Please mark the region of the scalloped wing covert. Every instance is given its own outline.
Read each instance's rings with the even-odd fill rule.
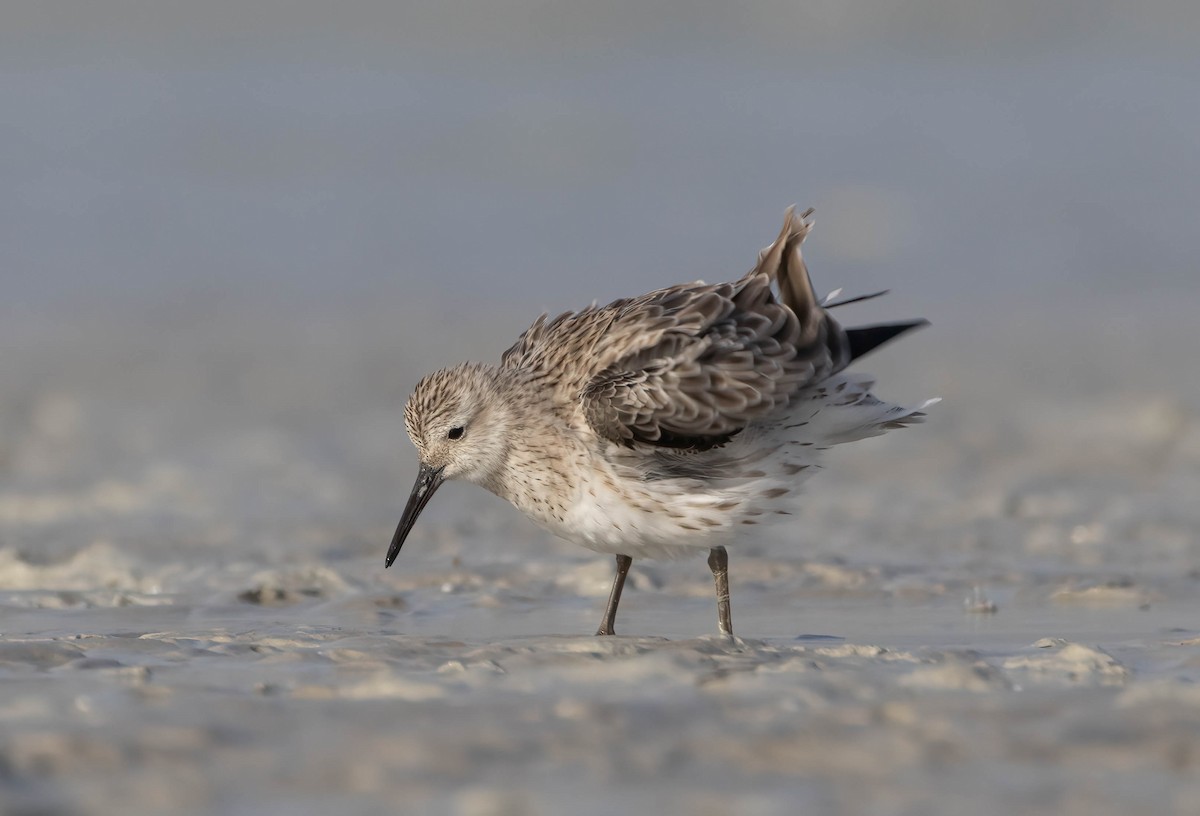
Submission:
[[[757,267],[738,281],[720,284],[685,284],[550,319],[541,316],[502,357],[502,368],[522,368],[533,375],[532,386],[554,388],[578,406],[589,425],[601,437],[631,446],[638,443],[677,448],[706,449],[721,445],[748,424],[784,410],[796,392],[844,367],[849,360],[845,332],[816,301],[799,248],[812,224],[790,210],[779,238],[760,254]],[[780,297],[772,293],[772,283],[779,285]]]
[[[581,399],[584,414],[595,431],[607,439],[631,445],[638,442],[669,447],[705,449],[723,444],[748,424],[782,411],[801,388],[832,371],[833,361],[827,346],[814,344],[800,354],[801,325],[796,315],[773,297],[768,277],[756,276],[706,292],[682,305],[683,312],[695,312],[701,319],[681,321],[700,325],[693,331],[666,331],[658,341],[637,349],[596,374],[583,389]]]

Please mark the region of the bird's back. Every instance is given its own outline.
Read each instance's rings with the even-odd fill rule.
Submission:
[[[530,387],[552,389],[561,404],[577,405],[597,434],[622,443],[704,448],[718,444],[747,424],[779,411],[803,388],[844,367],[850,356],[845,330],[817,303],[799,248],[812,224],[790,211],[780,236],[760,254],[757,266],[739,280],[720,284],[688,283],[657,290],[644,295],[536,321],[502,357],[502,368],[522,369],[531,380]]]

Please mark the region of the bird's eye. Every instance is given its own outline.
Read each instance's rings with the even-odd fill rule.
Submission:
[[[448,438],[451,440],[458,440],[464,435],[465,429],[460,426],[452,427],[448,432]]]

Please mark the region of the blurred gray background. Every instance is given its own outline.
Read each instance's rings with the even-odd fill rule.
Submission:
[[[1004,418],[1041,410],[1054,395],[1193,399],[1191,317],[1200,287],[1194,225],[1200,205],[1199,7],[1189,2],[920,2],[899,3],[185,2],[4,3],[0,33],[0,378],[0,474],[17,508],[49,487],[80,489],[106,477],[141,484],[155,463],[184,469],[213,499],[190,520],[160,495],[139,540],[130,514],[74,511],[30,521],[24,508],[4,517],[7,538],[33,550],[73,549],[105,535],[168,558],[211,534],[214,515],[228,520],[241,547],[265,547],[254,525],[318,515],[328,527],[313,539],[385,537],[411,477],[399,407],[422,372],[462,358],[494,359],[534,317],[690,279],[738,276],[775,233],[787,204],[818,207],[808,253],[818,288],[853,294],[891,287],[892,296],[842,312],[848,322],[926,315],[936,327],[877,358],[886,396],[914,400],[937,392],[948,398],[942,416],[1003,434]],[[308,480],[290,486],[265,465],[296,459],[346,478],[327,498]],[[254,462],[236,464],[264,439],[275,440]]]
[[[6,280],[5,316],[81,308],[216,311],[235,303],[284,315],[300,304],[344,308],[387,299],[397,320],[419,301],[458,301],[456,308],[558,308],[684,279],[741,272],[789,203],[817,206],[822,232],[811,248],[823,283],[896,287],[902,307],[1053,299],[1061,303],[1192,285],[1196,278],[1192,231],[1198,200],[1200,94],[1195,93],[1200,10],[1185,2],[924,2],[912,3],[494,3],[274,2],[5,4],[1,55],[3,128],[0,256]]]

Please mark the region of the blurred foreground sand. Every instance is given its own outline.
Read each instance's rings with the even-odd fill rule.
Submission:
[[[411,811],[472,814],[637,812],[1047,814],[1196,813],[1200,808],[1200,602],[1197,598],[1200,465],[1196,382],[1172,376],[1187,360],[1169,319],[1087,334],[1049,311],[1021,328],[950,318],[866,363],[889,397],[945,396],[927,425],[838,451],[812,485],[797,523],[731,552],[736,645],[715,640],[710,580],[704,562],[636,563],[616,639],[592,638],[611,574],[608,560],[548,539],[500,502],[471,487],[446,488],[392,570],[382,570],[383,551],[415,466],[398,411],[406,390],[429,363],[411,348],[430,329],[417,318],[391,325],[367,308],[279,325],[233,316],[178,326],[173,340],[145,353],[145,327],[100,319],[56,340],[10,327],[0,455],[0,793],[8,813]],[[447,353],[475,353],[503,327],[483,326]]]

